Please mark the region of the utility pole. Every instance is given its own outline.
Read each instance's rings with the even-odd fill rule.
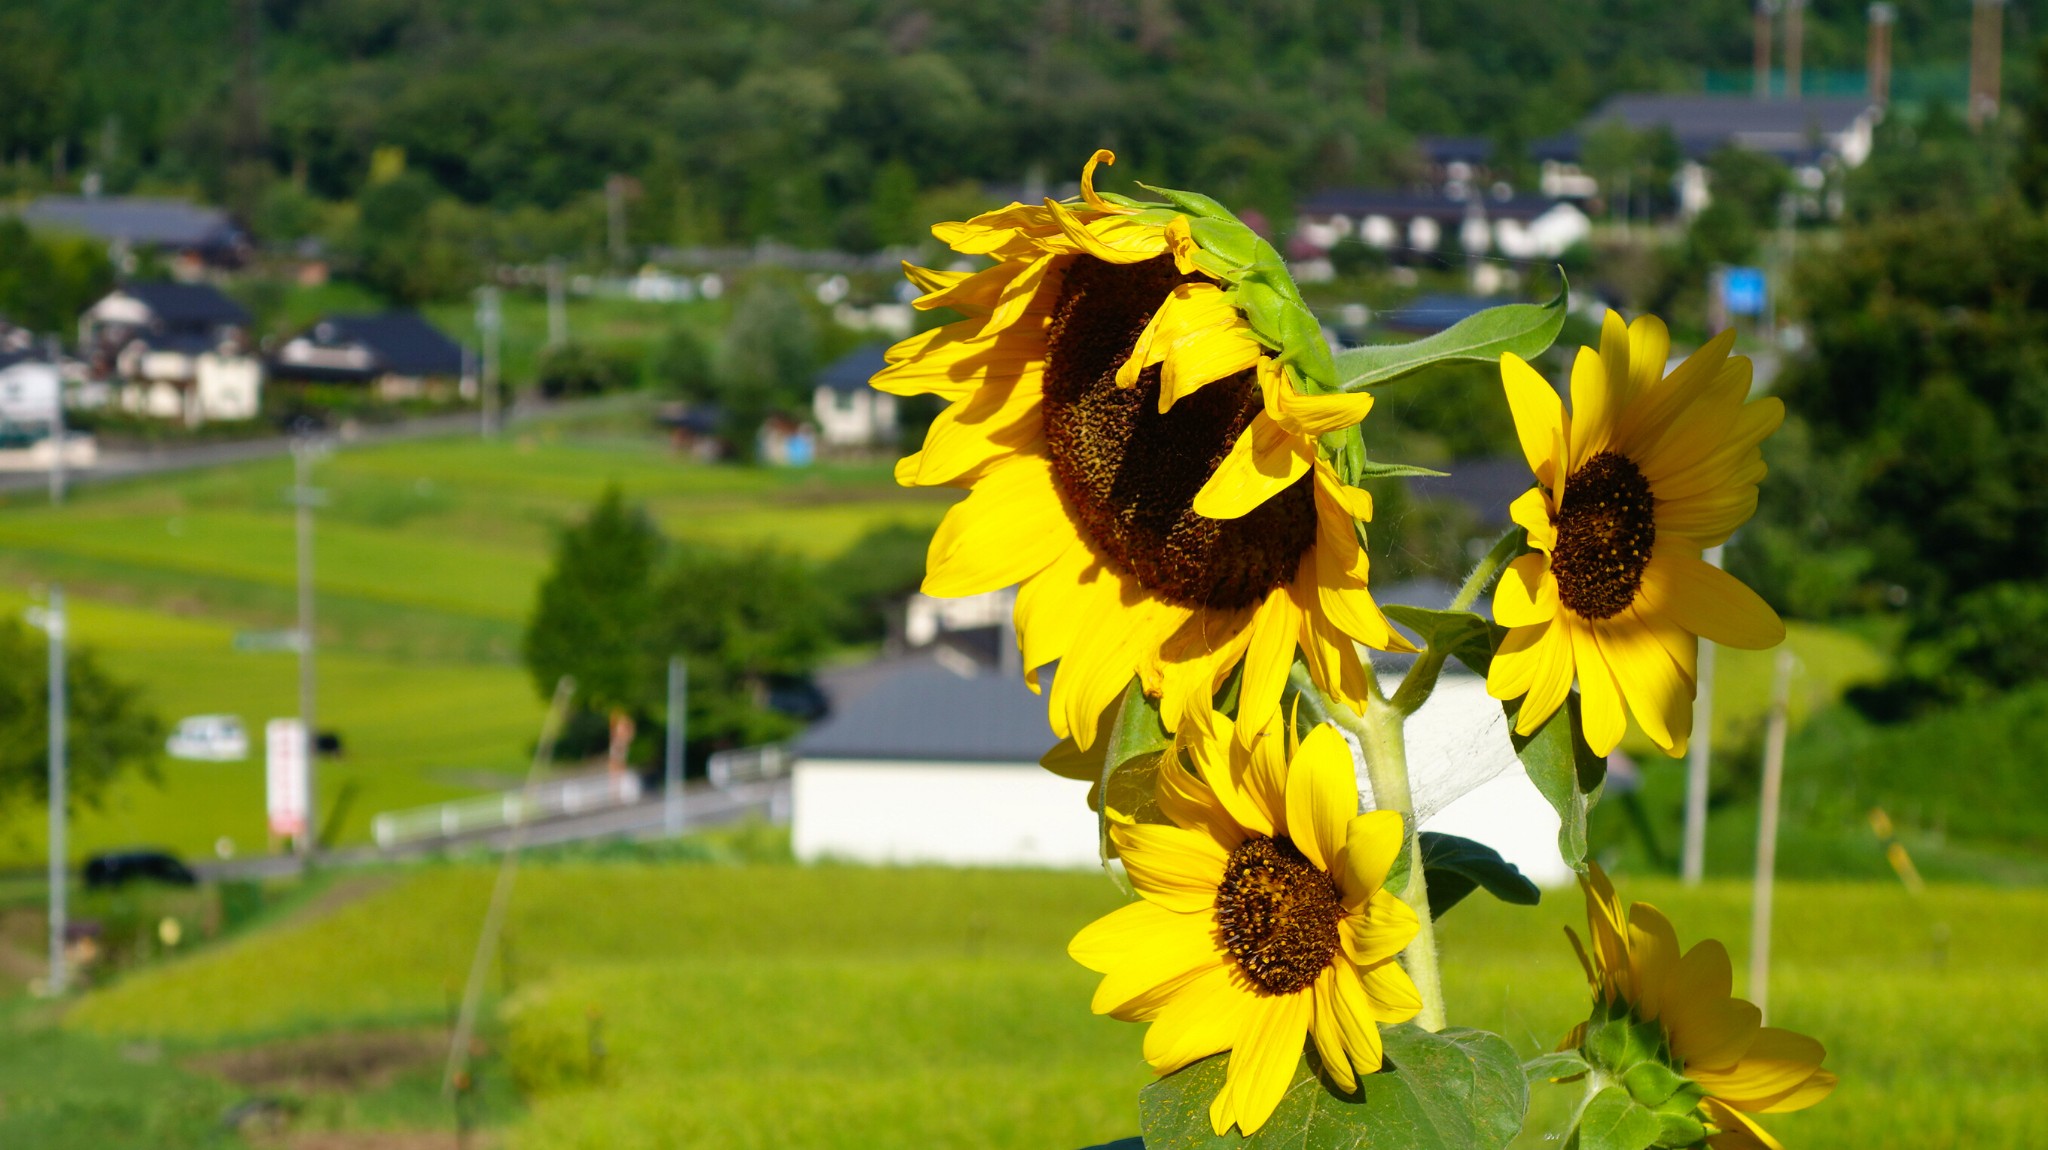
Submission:
[[[51,585],[45,623],[48,640],[48,762],[49,818],[48,840],[49,958],[48,995],[53,998],[64,994],[68,981],[65,952],[67,877],[67,791],[66,615],[63,591],[60,585]]]
[[[1716,644],[1701,638],[1697,658],[1693,729],[1689,755],[1681,870],[1683,883],[1689,886],[1697,885],[1703,878],[1713,714],[1713,697]],[[1723,563],[1723,546],[1706,549],[1703,558],[1718,569]]]
[[[1781,647],[1776,660],[1772,702],[1767,729],[1754,887],[1749,982],[1749,997],[1761,1014],[1767,1010],[1776,852],[1785,747],[1788,730],[1789,687],[1795,661],[1791,651]]]
[[[615,173],[607,178],[605,186],[607,213],[609,255],[615,268],[623,268],[630,257],[625,210],[625,199],[628,177]]]
[[[479,333],[481,366],[480,375],[481,433],[486,439],[495,435],[499,421],[499,381],[501,358],[502,314],[498,287],[488,285],[478,289],[476,322]]]
[[[679,836],[684,830],[684,753],[686,744],[687,700],[687,664],[681,655],[671,655],[668,665],[668,695],[665,748],[664,828],[669,837]]]
[[[1785,0],[1785,57],[1786,99],[1796,102],[1803,98],[1803,14],[1806,0]]]
[[[316,850],[319,824],[317,818],[317,759],[315,646],[314,639],[314,601],[313,510],[323,494],[309,486],[311,466],[318,446],[310,435],[294,438],[295,484],[291,494],[295,505],[299,679],[299,714],[303,733],[306,776],[305,827],[299,846],[300,853],[311,855]]]

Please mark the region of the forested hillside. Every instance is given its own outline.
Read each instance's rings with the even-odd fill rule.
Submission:
[[[1706,69],[1742,69],[1750,60],[1750,1],[1424,0],[929,0],[691,0],[428,0],[10,0],[0,11],[0,147],[15,191],[29,190],[27,171],[100,169],[112,190],[175,186],[234,203],[236,178],[299,175],[314,196],[341,201],[361,191],[378,148],[403,148],[408,166],[470,204],[556,209],[598,190],[613,172],[638,177],[633,238],[646,242],[717,242],[771,235],[793,242],[874,246],[911,233],[918,193],[962,181],[1063,180],[1092,147],[1113,145],[1147,173],[1278,214],[1314,187],[1399,179],[1415,133],[1490,136],[1512,157],[1530,141],[1568,128],[1611,91],[1698,88]],[[1966,58],[1969,8],[1958,0],[1906,0],[1900,7],[1897,61],[1901,69]],[[1814,0],[1807,18],[1805,65],[1814,73],[1862,66],[1866,5],[1860,0]],[[2021,60],[2044,3],[2010,5],[2007,43]]]

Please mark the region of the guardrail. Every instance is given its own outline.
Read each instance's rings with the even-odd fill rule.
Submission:
[[[640,802],[643,786],[637,774],[601,772],[564,779],[506,792],[501,795],[458,800],[427,807],[378,814],[372,821],[373,839],[383,850],[409,842],[452,838],[551,818],[592,813]]]
[[[753,747],[737,748],[715,752],[707,759],[707,775],[712,785],[722,790],[737,784],[781,778],[788,774],[795,757],[784,744],[767,744]]]

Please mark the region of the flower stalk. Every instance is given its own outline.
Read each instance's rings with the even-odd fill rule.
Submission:
[[[1316,690],[1303,667],[1295,665],[1292,682],[1303,698],[1311,701],[1318,718],[1332,722],[1355,736],[1364,752],[1368,778],[1377,809],[1399,812],[1407,832],[1408,876],[1399,896],[1416,914],[1420,929],[1402,955],[1403,964],[1417,989],[1423,1005],[1414,1022],[1428,1031],[1441,1031],[1447,1024],[1440,969],[1406,758],[1404,724],[1407,715],[1385,697],[1370,669],[1367,674],[1368,696],[1366,715],[1361,718],[1343,706],[1331,706]]]

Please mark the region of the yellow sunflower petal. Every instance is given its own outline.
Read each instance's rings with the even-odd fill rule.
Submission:
[[[1320,870],[1333,871],[1345,852],[1349,822],[1358,814],[1359,796],[1351,750],[1333,725],[1320,724],[1299,744],[1290,764],[1286,790],[1287,824],[1290,838],[1308,861]]]
[[[1658,501],[1655,511],[1656,529],[1660,538],[1668,534],[1684,536],[1694,545],[1704,548],[1722,543],[1753,515],[1758,503],[1758,491],[1754,483],[1736,485],[1677,501]]]
[[[1529,553],[1511,562],[1496,586],[1493,603],[1494,621],[1509,628],[1535,625],[1549,621],[1558,612],[1558,587],[1545,555]]]
[[[1681,954],[1675,930],[1667,918],[1651,904],[1635,903],[1628,910],[1629,948],[1637,993],[1637,1016],[1645,1020],[1659,1019],[1665,988]]]
[[[1370,967],[1403,952],[1419,931],[1419,919],[1416,911],[1399,898],[1383,890],[1376,890],[1359,912],[1347,915],[1341,925],[1346,937],[1352,961],[1363,967]]]
[[[1337,970],[1347,964],[1337,961],[1326,967],[1318,977],[1311,991],[1313,1009],[1309,1027],[1309,1035],[1320,1057],[1324,1070],[1342,1093],[1349,1093],[1356,1089],[1357,1081],[1346,1046],[1343,1028],[1337,1017]]]
[[[1268,593],[1253,618],[1251,639],[1247,648],[1241,676],[1237,728],[1240,741],[1248,743],[1273,723],[1293,660],[1299,626],[1299,610],[1289,586],[1283,586]]]
[[[1525,735],[1533,735],[1563,703],[1569,692],[1573,677],[1573,648],[1570,626],[1561,616],[1538,628],[1532,628],[1532,661],[1528,670],[1529,684],[1517,715],[1516,732]],[[1512,680],[1504,673],[1499,687],[1489,671],[1489,693],[1502,698],[1500,686],[1508,685]],[[1510,632],[1510,642],[1523,629]]]
[[[975,273],[971,270],[959,271],[925,268],[906,261],[899,262],[906,279],[924,293],[931,293],[958,284]]]
[[[1034,692],[1038,690],[1038,671],[1046,665],[1065,656],[1077,643],[1085,621],[1095,616],[1089,606],[1105,599],[1112,605],[1116,581],[1092,550],[1078,538],[1050,564],[1021,583],[1013,611],[1015,631],[1027,680]]]
[[[1838,1084],[1838,1078],[1834,1073],[1824,1070],[1816,1070],[1813,1075],[1778,1100],[1762,1107],[1761,1112],[1768,1113],[1790,1112],[1807,1108],[1823,1100],[1830,1095]]]
[[[1149,900],[1169,910],[1191,915],[1214,907],[1216,889],[1223,876],[1227,853],[1211,836],[1184,828],[1147,824],[1111,826],[1111,832],[1133,887]]]
[[[1707,1143],[1711,1150],[1784,1150],[1783,1145],[1747,1116],[1710,1097],[1702,1101],[1701,1108],[1721,1132],[1708,1137]]]
[[[1807,1081],[1819,1068],[1826,1054],[1821,1044],[1808,1036],[1780,1028],[1764,1027],[1758,1031],[1750,1048],[1734,1067],[1718,1070],[1687,1068],[1687,1076],[1704,1088],[1712,1096],[1737,1109],[1756,1111],[1781,1100]]]
[[[1504,387],[1520,443],[1529,466],[1540,483],[1553,487],[1563,462],[1554,452],[1554,442],[1565,427],[1562,401],[1554,388],[1521,357],[1508,353],[1502,356],[1501,368]]]
[[[1331,1002],[1334,1019],[1338,1025],[1349,1061],[1358,1074],[1377,1073],[1384,1061],[1378,1014],[1356,967],[1346,961],[1332,964],[1324,975],[1332,989]]]
[[[1060,664],[1049,705],[1055,716],[1055,734],[1062,724],[1082,747],[1092,746],[1098,733],[1098,721],[1105,709],[1127,688],[1147,651],[1155,651],[1188,618],[1189,610],[1133,594],[1126,585],[1120,593],[1123,617],[1114,625],[1083,632]]]
[[[923,592],[938,597],[968,596],[1007,587],[1044,570],[1076,540],[1075,530],[1053,483],[1049,462],[1040,456],[1017,456],[988,471],[967,498],[949,510],[929,546]]]
[[[1621,693],[1612,670],[1601,650],[1592,627],[1582,622],[1568,622],[1575,668],[1580,687],[1583,735],[1594,754],[1604,756],[1610,753],[1627,731],[1627,717]]]
[[[1088,207],[1105,214],[1115,214],[1130,213],[1133,209],[1110,203],[1099,196],[1094,186],[1094,176],[1098,165],[1115,164],[1115,154],[1110,149],[1097,149],[1084,164],[1080,182],[1081,198]]]
[[[1182,984],[1158,1011],[1146,1033],[1143,1045],[1144,1058],[1158,1074],[1170,1074],[1197,1060],[1230,1049],[1246,1029],[1260,1000],[1241,983],[1228,965],[1219,965]]]
[[[1374,397],[1369,393],[1316,395],[1303,395],[1296,391],[1283,374],[1275,372],[1276,383],[1268,394],[1267,412],[1294,431],[1312,437],[1354,426],[1363,420],[1374,406]]]
[[[1193,499],[1192,507],[1196,514],[1212,519],[1227,520],[1242,517],[1292,485],[1308,472],[1314,460],[1313,442],[1293,433],[1259,413],[1241,433],[1232,448]]]
[[[1749,1049],[1761,1027],[1762,1017],[1758,1008],[1746,1000],[1725,996],[1700,999],[1681,999],[1672,992],[1667,981],[1662,1004],[1662,1018],[1671,1041],[1673,1054],[1688,1068],[1729,1068]]]
[[[1631,404],[1662,381],[1664,368],[1670,357],[1670,338],[1666,324],[1656,316],[1644,314],[1628,325],[1628,376],[1626,401]]]
[[[1286,808],[1286,785],[1288,770],[1286,742],[1276,724],[1269,724],[1246,740],[1240,720],[1238,740],[1241,747],[1249,741],[1249,747],[1244,749],[1243,768],[1239,776],[1241,789],[1247,798],[1259,808],[1276,836],[1289,836]]]
[[[1347,870],[1340,878],[1346,896],[1363,900],[1381,889],[1397,858],[1404,839],[1403,816],[1391,810],[1376,810],[1355,815],[1347,821],[1345,832]]]
[[[1721,332],[1689,357],[1668,376],[1639,389],[1633,400],[1618,422],[1615,435],[1615,447],[1634,458],[1638,456],[1665,434],[1671,424],[1723,370],[1735,339],[1734,329]]]
[[[1359,977],[1368,1001],[1370,1014],[1379,1022],[1393,1024],[1408,1021],[1420,1012],[1422,1004],[1420,994],[1407,971],[1396,961],[1391,959],[1359,969]]]
[[[1226,960],[1215,944],[1213,915],[1175,913],[1149,901],[1141,900],[1117,909],[1083,929],[1069,944],[1069,954],[1082,965],[1105,975],[1093,998],[1091,1010],[1131,1020],[1135,1013],[1150,1013],[1188,979]]]
[[[1698,558],[1682,554],[1668,554],[1661,544],[1646,568],[1636,605],[1642,616],[1662,616],[1702,638],[1740,649],[1767,649],[1784,640],[1784,625],[1772,608],[1738,579]]]
[[[1632,712],[1644,732],[1668,754],[1675,757],[1684,755],[1691,731],[1694,693],[1692,681],[1683,675],[1657,637],[1639,623],[1635,612],[1625,612],[1610,619],[1597,622],[1592,627],[1600,650]]]
[[[934,418],[921,450],[909,458],[917,461],[912,480],[904,485],[931,486],[975,483],[990,468],[1020,453],[1038,454],[1042,444],[1042,391],[1036,379],[1029,383],[987,386],[951,405]]]
[[[1551,517],[1552,504],[1548,492],[1539,487],[1531,489],[1515,499],[1510,506],[1510,518],[1525,529],[1530,547],[1548,553],[1556,547],[1556,529]]]
[[[1200,732],[1188,745],[1189,756],[1219,802],[1239,826],[1255,834],[1272,837],[1276,832],[1276,820],[1262,802],[1263,793],[1253,791],[1242,778],[1251,768],[1251,756],[1238,744],[1228,719],[1215,715],[1216,724]]]
[[[1576,470],[1595,454],[1606,449],[1611,440],[1613,419],[1622,398],[1615,393],[1626,384],[1625,350],[1620,370],[1623,374],[1617,378],[1613,364],[1605,354],[1611,341],[1611,333],[1603,330],[1602,353],[1581,346],[1574,362],[1570,382],[1572,415],[1568,438],[1567,471]],[[1609,327],[1619,327],[1619,318],[1609,311]],[[1625,349],[1625,328],[1620,341]]]
[[[1247,1136],[1256,1132],[1270,1117],[1289,1086],[1302,1054],[1313,1006],[1311,994],[1306,991],[1262,999],[1240,1041],[1232,1049],[1226,1071],[1225,1093],[1231,1094],[1237,1127]]]

